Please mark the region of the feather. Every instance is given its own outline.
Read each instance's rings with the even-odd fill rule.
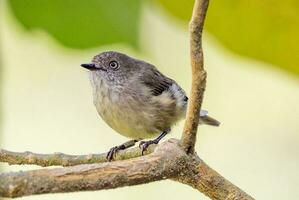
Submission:
[[[157,96],[161,94],[165,91],[169,90],[170,87],[175,83],[172,79],[168,78],[162,74],[154,68],[147,68],[147,70],[143,73],[147,73],[146,74],[145,76],[142,76],[142,80],[141,80],[150,90],[154,96]]]

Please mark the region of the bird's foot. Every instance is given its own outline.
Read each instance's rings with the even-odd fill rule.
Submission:
[[[171,129],[169,129],[171,128],[167,129],[160,134],[156,139],[147,141],[142,141],[139,143],[139,147],[142,151],[142,155],[144,155],[144,153],[150,145],[154,144],[158,144],[161,139],[170,132]]]
[[[142,151],[142,155],[144,155],[144,153],[150,145],[154,144],[158,144],[159,142],[159,141],[155,139],[156,140],[142,141],[139,143],[139,147]]]
[[[115,157],[113,156],[117,153],[116,152],[122,149],[121,146],[120,144],[120,146],[116,146],[111,148],[108,152],[106,156],[106,158],[109,162],[110,161]]]
[[[134,146],[137,141],[138,143],[138,140],[131,140],[127,142],[118,146],[112,147],[109,151],[106,156],[106,158],[108,161],[112,161],[114,157],[114,156],[119,150],[123,150],[128,148]]]

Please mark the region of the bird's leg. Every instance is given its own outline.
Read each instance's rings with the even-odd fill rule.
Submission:
[[[117,151],[126,149],[131,147],[135,145],[135,143],[139,141],[140,140],[131,140],[118,146],[116,146],[110,149],[106,156],[106,159],[109,161],[111,161],[116,153]]]
[[[170,128],[166,130],[161,133],[156,139],[147,141],[142,141],[139,143],[139,147],[140,147],[142,151],[142,156],[145,150],[146,151],[147,148],[152,144],[158,144],[161,139],[169,133],[171,129]]]

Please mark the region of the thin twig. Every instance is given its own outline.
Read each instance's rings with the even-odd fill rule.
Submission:
[[[46,154],[33,153],[28,151],[24,152],[16,152],[8,151],[0,148],[0,161],[7,163],[11,165],[20,165],[24,164],[31,165],[36,165],[44,167],[51,166],[72,166],[82,164],[100,163],[107,162],[106,153],[97,154],[79,155],[70,155],[62,153]],[[132,158],[139,157],[142,155],[141,150],[138,146],[134,148],[128,149],[117,152],[114,157],[114,160],[124,160]],[[151,145],[143,154],[146,155],[153,152],[156,145]]]
[[[206,73],[204,69],[203,57],[202,44],[202,32],[205,18],[206,14],[208,8],[209,0],[196,0],[194,6],[192,18],[189,25],[190,33],[190,49],[192,72],[192,81],[191,94],[189,99],[187,115],[181,140],[182,140],[182,145],[186,152],[193,153],[194,151],[194,146],[196,142],[196,138],[197,130],[199,119],[199,113],[200,111],[206,84]]]

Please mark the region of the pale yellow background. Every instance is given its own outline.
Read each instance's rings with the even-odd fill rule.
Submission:
[[[107,151],[111,147],[127,140],[113,131],[99,118],[92,104],[91,90],[86,72],[80,67],[81,63],[89,62],[93,55],[105,50],[118,50],[146,60],[156,65],[163,73],[176,80],[188,92],[190,88],[189,46],[187,27],[183,28],[179,27],[167,17],[151,8],[146,8],[142,18],[141,42],[146,52],[142,54],[122,45],[107,46],[86,51],[72,50],[61,47],[47,34],[39,31],[30,34],[24,30],[7,11],[4,5],[0,11],[0,35],[4,70],[3,74],[4,116],[3,132],[0,147],[14,151],[23,151],[27,150],[44,153],[59,152],[74,154],[94,153]],[[275,70],[263,63],[234,55],[224,48],[206,33],[204,37],[205,64],[208,74],[208,82],[203,105],[211,114],[222,122],[220,128],[200,127],[196,149],[200,156],[211,166],[231,181],[258,199],[278,200],[285,199],[297,199],[299,192],[299,79]],[[200,193],[187,186],[171,181],[162,181],[155,183],[106,191],[48,195],[22,198],[27,200],[66,199],[131,199],[154,200],[165,199],[208,199]],[[173,129],[170,137],[180,138],[183,122]],[[1,164],[5,171],[15,171],[29,169],[33,167],[14,167]]]

